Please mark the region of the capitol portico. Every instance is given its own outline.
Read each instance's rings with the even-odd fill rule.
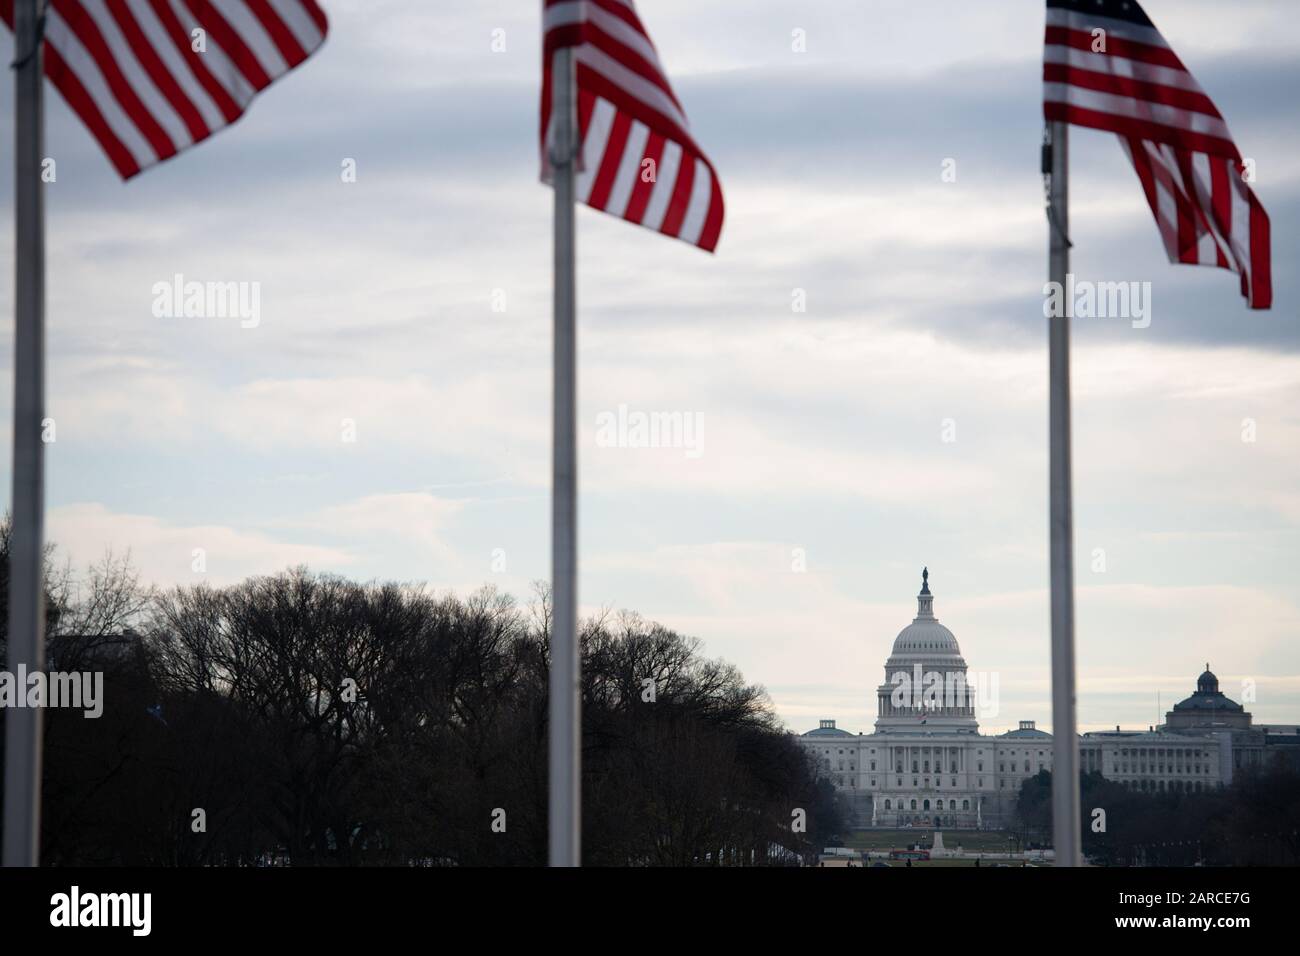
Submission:
[[[1000,828],[1009,825],[1023,781],[1052,766],[1052,736],[1023,720],[1016,729],[997,735],[980,734],[976,708],[995,703],[996,689],[971,676],[954,634],[935,617],[928,570],[923,571],[916,616],[896,637],[885,665],[885,681],[876,688],[877,714],[873,733],[852,734],[829,719],[796,739],[816,758],[820,772],[851,800],[855,826],[897,827],[906,825],[966,829]],[[1294,761],[1300,752],[1300,735],[1295,727],[1250,728],[1250,715],[1218,691],[1218,680],[1206,667],[1194,695],[1174,707],[1165,725],[1144,730],[1085,733],[1080,739],[1081,767],[1140,790],[1201,790],[1231,783],[1234,771],[1263,764],[1271,749]]]

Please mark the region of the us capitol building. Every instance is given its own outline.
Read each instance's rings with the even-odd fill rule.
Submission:
[[[852,803],[854,826],[900,827],[905,825],[967,829],[997,829],[1010,824],[1021,785],[1028,778],[1052,767],[1052,736],[1023,720],[1015,730],[993,736],[979,733],[974,686],[967,679],[967,666],[953,633],[936,619],[925,569],[916,618],[897,635],[885,665],[885,681],[877,689],[877,716],[873,733],[848,733],[829,718],[796,739],[812,754],[820,770]],[[1261,765],[1276,752],[1294,762],[1300,754],[1300,734],[1295,726],[1252,726],[1250,714],[1219,691],[1218,680],[1206,665],[1194,694],[1174,706],[1161,726],[1142,731],[1119,730],[1087,733],[1080,737],[1080,769],[1096,771],[1129,787],[1146,791],[1198,791],[1230,784],[1235,774]]]

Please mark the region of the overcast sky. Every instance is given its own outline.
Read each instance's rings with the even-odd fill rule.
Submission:
[[[971,669],[999,674],[1002,708],[985,729],[1050,722],[1047,535],[1046,327],[1041,313],[1047,238],[1040,176],[1042,3],[1035,0],[809,0],[641,1],[639,10],[724,189],[728,216],[714,257],[586,209],[579,212],[581,604],[633,610],[695,636],[768,689],[783,720],[801,732],[823,717],[869,732],[891,640],[913,617],[921,567],[929,565],[937,616],[954,631]],[[332,22],[325,47],[259,98],[235,128],[124,185],[55,92],[49,92],[47,146],[59,176],[48,189],[48,405],[58,436],[48,450],[48,535],[77,565],[128,547],[144,578],[160,584],[232,581],[299,563],[361,579],[421,580],[463,593],[488,582],[525,599],[531,581],[549,576],[550,198],[536,178],[540,4],[508,0],[321,0]],[[1147,12],[1217,104],[1259,175],[1255,187],[1273,222],[1274,309],[1249,313],[1229,272],[1168,264],[1137,179],[1113,135],[1078,129],[1071,139],[1073,271],[1082,279],[1152,282],[1151,327],[1116,319],[1078,320],[1074,332],[1075,496],[1080,726],[1144,727],[1191,689],[1207,660],[1236,700],[1252,681],[1256,721],[1300,723],[1300,488],[1300,334],[1293,263],[1300,248],[1300,26],[1292,3],[1146,0]],[[262,320],[155,318],[152,287],[178,273],[191,280],[260,282]],[[703,451],[598,447],[596,417],[619,407],[697,415]],[[12,281],[0,284],[0,462],[11,460]],[[0,202],[12,222],[12,78],[0,78]],[[193,548],[207,551],[206,574],[191,571]],[[792,52],[792,30],[806,30],[807,52]],[[344,160],[356,160],[357,182],[340,181]],[[342,420],[356,421],[356,442],[343,441]]]

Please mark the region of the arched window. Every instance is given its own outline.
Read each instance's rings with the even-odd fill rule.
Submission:
[[[884,810],[888,810],[892,809],[891,804],[891,800],[886,799],[884,803]]]
[[[930,808],[930,800],[927,799],[923,801],[923,805],[922,809],[928,811]]]
[[[967,798],[967,800],[963,800],[962,805],[962,809],[967,812],[970,808],[970,802]]]
[[[956,810],[956,800],[949,800],[949,810]]]
[[[913,811],[917,809],[917,801],[913,798],[910,803],[910,807]]]

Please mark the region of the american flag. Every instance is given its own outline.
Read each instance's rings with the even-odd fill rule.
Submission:
[[[1116,133],[1136,170],[1171,262],[1216,266],[1237,272],[1250,308],[1265,309],[1271,306],[1270,221],[1247,181],[1252,171],[1235,146],[1223,117],[1135,0],[1047,0],[1044,64],[1044,117]]]
[[[299,64],[321,45],[327,32],[326,16],[314,0],[49,0],[44,23],[45,74],[97,140],[124,180],[200,141],[239,119],[256,93]],[[13,0],[0,0],[0,18],[13,29]]]
[[[576,198],[592,207],[711,251],[716,247],[724,216],[723,196],[713,167],[688,131],[688,123],[631,0],[543,0],[543,77],[541,107],[542,180],[550,181],[549,156],[553,59],[556,50],[572,46],[575,67],[581,147],[576,180]]]

